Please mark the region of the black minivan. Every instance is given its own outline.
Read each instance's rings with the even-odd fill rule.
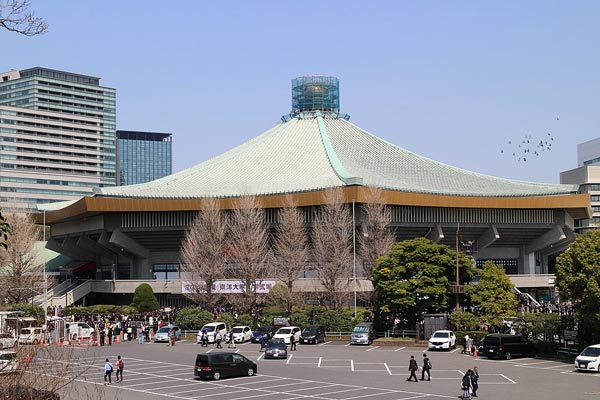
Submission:
[[[325,329],[320,325],[310,325],[305,328],[302,332],[300,336],[300,343],[312,343],[317,344],[325,341]]]
[[[241,376],[254,376],[257,372],[257,364],[240,354],[234,353],[221,352],[219,353],[214,353],[198,354],[196,360],[194,371],[195,378],[211,378],[217,380],[224,377]]]
[[[515,356],[526,356],[530,357],[535,356],[535,351],[533,344],[520,335],[498,334],[488,334],[483,340],[483,344],[481,348],[481,355],[491,358],[503,358],[508,360]]]

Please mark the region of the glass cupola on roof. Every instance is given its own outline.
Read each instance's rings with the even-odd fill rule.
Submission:
[[[340,109],[339,96],[339,82],[338,78],[329,76],[306,76],[296,78],[292,80],[292,113],[296,113],[306,111],[330,111],[338,113]]]

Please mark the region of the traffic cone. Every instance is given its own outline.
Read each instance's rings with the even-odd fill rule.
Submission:
[[[115,343],[118,344],[120,343],[120,338],[118,335],[115,340]]]
[[[44,345],[44,341],[42,338],[39,343],[40,346],[43,346]]]
[[[31,360],[30,354],[29,356],[28,354],[25,358],[25,363],[29,364]]]
[[[479,348],[475,347],[474,354],[474,358],[478,358],[478,349]]]
[[[77,343],[77,347],[81,347],[81,338],[78,338]]]
[[[62,342],[63,341],[59,340],[57,342],[57,347],[61,347],[62,346]]]

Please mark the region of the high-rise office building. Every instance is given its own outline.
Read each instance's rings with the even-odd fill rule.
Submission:
[[[92,193],[94,188],[116,185],[116,89],[100,86],[100,78],[37,67],[19,71],[15,70],[0,74],[0,207],[6,211],[34,211],[37,204],[76,199]]]
[[[580,185],[580,193],[590,193],[590,198],[591,206],[593,213],[592,218],[584,219],[576,221],[576,228],[578,232],[582,232],[588,229],[600,227],[600,137],[577,145],[577,150],[578,168],[560,173],[560,179],[561,183],[577,184]]]
[[[150,132],[117,130],[117,156],[118,173],[117,184],[121,186],[148,182],[172,174],[172,139],[170,133],[164,133]]]

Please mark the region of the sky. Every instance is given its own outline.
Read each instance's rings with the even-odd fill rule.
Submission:
[[[235,147],[274,126],[291,108],[291,79],[306,75],[329,75],[339,77],[341,111],[350,115],[350,122],[391,143],[430,158],[471,171],[523,181],[558,183],[560,172],[577,167],[577,144],[600,137],[600,54],[598,50],[600,1],[377,1],[253,1],[31,0],[33,11],[48,22],[49,32],[42,36],[26,37],[5,31],[0,32],[0,72],[39,66],[100,77],[102,86],[117,88],[117,129],[173,133],[173,172],[180,171]],[[541,151],[539,141],[551,143]]]

